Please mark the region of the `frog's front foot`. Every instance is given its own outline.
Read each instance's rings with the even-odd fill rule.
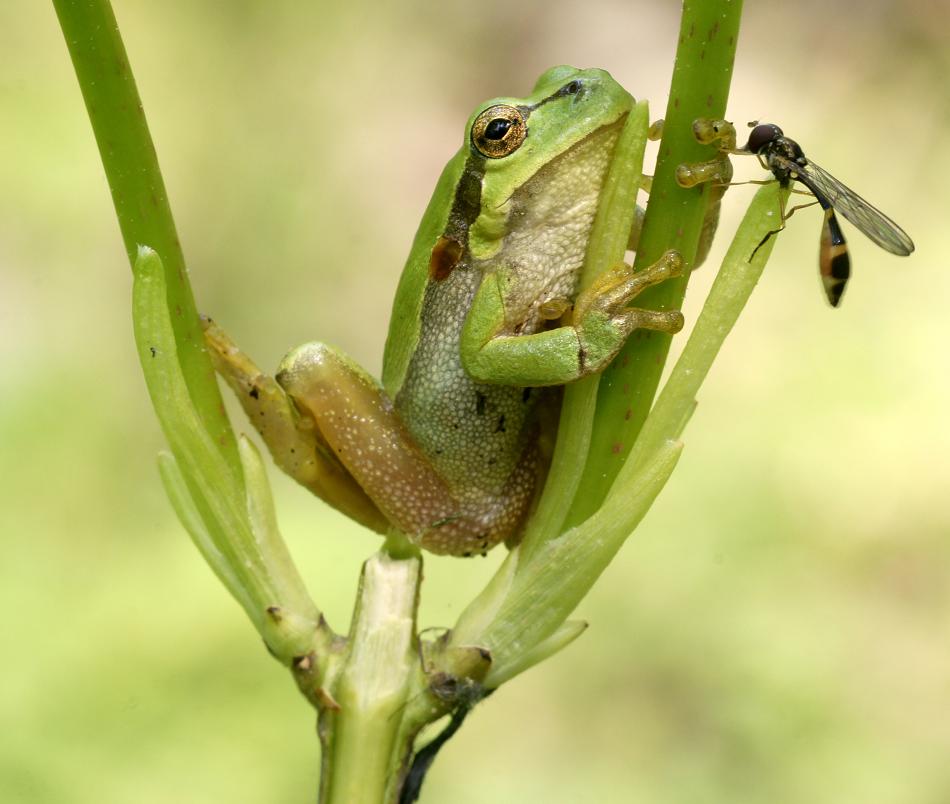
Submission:
[[[623,341],[636,329],[646,329],[672,334],[679,332],[685,323],[681,311],[659,311],[627,307],[629,303],[647,288],[682,274],[684,269],[683,257],[677,251],[669,250],[655,264],[635,273],[630,267],[622,263],[599,277],[590,288],[579,296],[575,305],[574,318],[581,342],[582,368],[586,374],[598,371],[615,355]]]

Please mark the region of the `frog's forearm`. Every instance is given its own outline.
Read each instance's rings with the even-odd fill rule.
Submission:
[[[472,378],[479,382],[520,386],[541,386],[567,383],[581,376],[581,343],[579,334],[574,327],[566,326],[530,335],[501,335],[505,327],[505,309],[500,285],[504,280],[499,272],[487,276],[479,287],[462,330],[460,351],[464,368]]]
[[[663,281],[681,270],[683,261],[677,252],[669,251],[656,264],[636,273],[622,263],[599,277],[575,302],[572,324],[529,335],[511,335],[505,308],[505,291],[509,289],[510,276],[498,270],[486,276],[479,287],[462,330],[460,350],[463,367],[478,382],[523,386],[563,384],[602,370],[615,355],[631,332],[639,327],[674,333],[682,327],[682,316],[678,311],[662,312],[626,307],[627,303],[646,287]]]

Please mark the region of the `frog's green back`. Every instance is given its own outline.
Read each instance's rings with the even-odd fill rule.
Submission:
[[[436,242],[445,230],[453,204],[453,195],[464,171],[469,149],[463,147],[449,162],[444,169],[418,228],[408,259],[397,288],[383,359],[382,382],[392,398],[401,385],[418,339],[421,325],[421,310],[428,278],[430,256]]]

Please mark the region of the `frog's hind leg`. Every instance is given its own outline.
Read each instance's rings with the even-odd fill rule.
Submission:
[[[252,423],[264,440],[278,466],[302,485],[342,512],[377,532],[384,533],[389,529],[388,521],[335,455],[310,418],[299,414],[293,402],[273,378],[262,373],[250,358],[238,348],[224,331],[208,318],[202,318],[206,343],[216,370],[231,387]]]
[[[336,456],[394,526],[416,544],[436,553],[466,556],[483,552],[510,535],[512,508],[504,495],[484,506],[470,506],[461,502],[439,475],[406,428],[389,397],[378,383],[345,355],[321,343],[307,343],[284,357],[276,380],[303,412],[310,416]]]

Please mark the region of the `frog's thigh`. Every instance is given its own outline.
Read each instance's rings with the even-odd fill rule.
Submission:
[[[287,394],[272,378],[262,373],[249,356],[240,350],[223,330],[207,317],[203,322],[205,338],[215,368],[233,390],[253,425],[261,435],[278,466],[302,485],[347,515],[374,530],[384,533],[388,528],[388,522],[342,464],[335,458],[329,446],[309,419],[299,415]]]
[[[433,543],[432,531],[444,531],[446,536],[457,528],[443,528],[446,523],[461,524],[459,506],[445,483],[433,468],[407,431],[386,392],[353,361],[333,348],[321,343],[311,343],[297,348],[283,359],[277,380],[302,410],[310,414],[336,456],[393,524],[416,542],[436,552],[456,552],[452,546]]]

